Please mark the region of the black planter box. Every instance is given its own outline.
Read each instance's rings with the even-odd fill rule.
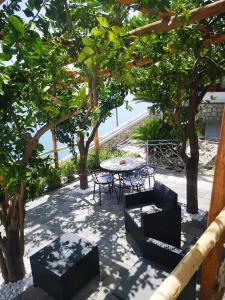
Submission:
[[[90,279],[94,276],[100,273],[99,263],[98,246],[91,244],[91,243],[75,234],[67,233],[56,239],[50,244],[43,248],[33,255],[30,258],[34,286],[42,288],[56,299],[61,300],[69,299]]]

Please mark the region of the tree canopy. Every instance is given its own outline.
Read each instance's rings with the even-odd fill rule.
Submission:
[[[193,0],[189,4],[185,1],[143,1],[143,4],[152,9],[153,13],[133,16],[129,13],[138,7],[127,7],[115,1],[97,0],[53,0],[29,0],[25,2],[15,0],[3,5],[0,11],[0,128],[1,132],[0,189],[0,221],[6,231],[0,235],[0,265],[5,281],[15,281],[24,277],[23,255],[24,251],[24,234],[25,202],[32,169],[45,167],[38,154],[44,149],[39,143],[40,137],[47,131],[72,118],[78,135],[78,144],[82,159],[80,174],[85,178],[83,188],[87,187],[86,163],[89,146],[97,132],[99,124],[110,115],[110,110],[120,105],[129,88],[135,92],[142,92],[142,99],[148,97],[157,109],[163,110],[168,121],[176,123],[182,137],[183,145],[183,157],[192,172],[189,177],[196,176],[196,161],[198,164],[197,138],[195,124],[195,117],[200,103],[209,86],[218,81],[224,72],[224,44],[204,45],[204,39],[223,33],[224,23],[221,15],[189,25],[190,10],[206,2]],[[132,28],[156,20],[155,10],[172,10],[184,26],[166,33],[151,32],[150,36],[142,37],[126,33]],[[144,69],[135,68],[131,71],[129,66],[138,66],[138,59],[146,60],[148,64]],[[184,151],[188,140],[191,148],[190,156]],[[68,69],[68,64],[72,64],[72,70]]]

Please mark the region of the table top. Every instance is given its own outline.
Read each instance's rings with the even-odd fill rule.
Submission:
[[[144,160],[140,158],[124,157],[114,157],[116,158],[111,158],[101,162],[100,165],[101,168],[108,171],[117,172],[127,172],[132,171],[136,169],[139,169],[145,165],[145,161]],[[124,162],[124,164],[121,164],[121,162]]]
[[[42,265],[47,269],[59,276],[61,276],[64,274],[72,267],[76,264],[93,249],[94,245],[82,238],[76,234],[69,233],[65,233],[48,245],[40,250],[30,257],[31,260]]]

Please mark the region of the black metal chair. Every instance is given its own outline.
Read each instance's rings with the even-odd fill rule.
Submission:
[[[94,172],[92,175],[93,181],[94,181],[94,185],[93,200],[95,197],[96,189],[96,185],[100,186],[99,187],[99,205],[101,205],[101,186],[108,186],[108,189],[110,193],[110,195],[113,190],[114,178],[112,174],[108,173],[101,173],[103,172],[98,173]]]
[[[151,179],[153,179],[154,184],[155,182],[155,175],[156,169],[149,165],[145,165],[144,167],[139,170],[139,175],[144,178],[147,178],[148,179],[149,187],[150,189],[151,187]]]
[[[139,191],[143,188],[144,190],[144,186],[145,180],[141,175],[140,177],[138,170],[134,171],[133,170],[130,174],[128,173],[118,174],[118,176],[117,180],[114,181],[114,187],[116,194],[118,202],[119,203],[123,196],[124,190],[126,190],[129,192]],[[120,188],[119,189],[119,195],[117,194],[116,187]]]

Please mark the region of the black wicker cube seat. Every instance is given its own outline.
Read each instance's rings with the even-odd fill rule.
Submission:
[[[117,286],[106,299],[109,300],[148,300],[152,296],[155,291],[169,275],[172,269],[164,266],[156,262],[143,259],[135,263],[131,269],[124,275],[122,279]],[[196,300],[197,297],[196,292],[196,274],[194,274],[190,281],[180,294],[177,299],[180,300]]]
[[[156,290],[168,276],[169,274],[176,266],[185,255],[184,251],[171,245],[165,243],[151,238],[147,238],[148,246],[148,250],[151,254],[151,259],[141,259],[136,263],[133,266],[123,277],[117,286],[106,299],[109,300],[148,300]],[[197,298],[196,289],[197,273],[195,273],[187,285],[180,294],[177,299],[180,300],[196,300]]]
[[[162,209],[153,204],[154,205],[141,206],[137,206],[127,209],[127,213],[132,220],[133,218],[133,220],[139,228],[141,228],[142,220],[142,214],[148,213],[147,214],[155,213],[161,211],[162,211]]]
[[[146,251],[146,247],[148,248],[148,238],[152,238],[179,248],[181,241],[181,208],[178,204],[177,199],[177,194],[173,191],[161,183],[156,181],[152,190],[148,190],[125,195],[125,206],[124,210],[126,230],[133,236],[138,243],[143,253],[144,257],[149,258],[148,251]],[[148,256],[145,256],[146,252]]]
[[[99,263],[98,246],[91,244],[91,243],[75,234],[67,233],[61,236],[45,247],[40,250],[30,257],[31,266],[33,278],[34,287],[40,287],[55,298],[60,300],[69,299],[90,279],[94,276],[100,273]]]
[[[148,300],[163,281],[176,266],[184,256],[185,252],[180,248],[181,238],[181,208],[177,201],[177,194],[167,187],[159,182],[155,182],[153,189],[125,195],[124,211],[125,219],[125,228],[132,236],[136,241],[141,251],[144,258],[135,264],[122,279],[117,287],[112,292],[106,300]],[[178,300],[196,300],[196,273],[179,296]]]

